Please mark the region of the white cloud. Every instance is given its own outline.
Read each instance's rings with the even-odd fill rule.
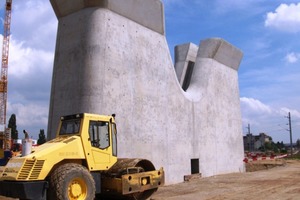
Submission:
[[[300,111],[294,109],[290,109],[285,107],[282,107],[280,110],[280,114],[285,115],[290,112],[292,114],[290,115],[296,118],[300,118]]]
[[[251,133],[256,134],[260,133],[261,132],[268,132],[262,123],[263,121],[265,124],[273,113],[272,109],[267,105],[264,104],[260,101],[256,99],[244,97],[240,97],[242,115],[243,127],[247,127],[249,123],[251,127]]]
[[[300,31],[300,3],[296,4],[292,4],[288,5],[286,4],[282,4],[278,7],[276,8],[275,12],[268,12],[266,17],[265,24],[266,27],[270,27],[286,32],[290,32],[295,33]]]
[[[14,38],[19,41],[23,41],[25,46],[35,46],[35,48],[40,49],[53,50],[55,43],[49,41],[55,41],[56,32],[57,28],[57,20],[51,7],[49,0],[27,0],[25,1],[14,1],[11,20],[11,33]]]
[[[260,101],[256,99],[251,98],[241,97],[240,100],[242,105],[246,110],[244,111],[249,111],[254,113],[254,112],[258,114],[268,114],[272,113],[272,109],[267,105],[264,104]]]
[[[48,119],[48,108],[46,108],[42,105],[34,104],[36,103],[27,104],[25,105],[21,103],[11,104],[9,102],[8,107],[9,109],[13,110],[17,117],[18,126],[23,127],[28,127],[32,125],[33,124],[38,124],[41,126],[39,127],[44,127],[47,125]]]
[[[37,49],[33,47],[26,47],[24,46],[24,42],[19,42],[15,40],[12,37],[10,44],[10,53],[11,51],[9,58],[9,75],[12,75],[17,77],[21,77],[25,75],[32,74],[36,74],[37,72],[46,71],[51,74],[54,53],[52,52],[46,51],[42,49]]]
[[[290,52],[292,53],[288,53],[285,57],[285,60],[289,63],[295,63],[299,61],[300,57],[300,53]]]
[[[244,133],[248,132],[245,127],[247,127],[249,123],[251,127],[251,133],[256,135],[262,132],[266,133],[272,137],[274,141],[285,141],[285,142],[289,141],[289,136],[287,130],[289,128],[287,125],[288,121],[287,117],[289,112],[291,113],[292,123],[294,132],[294,138],[299,138],[299,132],[298,134],[299,129],[300,121],[299,123],[300,115],[300,111],[296,109],[293,109],[285,107],[277,107],[271,106],[261,102],[260,100],[246,97],[240,97],[241,104],[241,108],[243,121]]]

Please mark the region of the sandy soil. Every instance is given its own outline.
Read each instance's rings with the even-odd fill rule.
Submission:
[[[193,179],[188,182],[172,185],[162,187],[149,199],[154,200],[229,200],[246,200],[261,199],[284,200],[300,200],[300,161],[288,161],[285,165],[272,168],[270,164],[252,165],[248,165],[248,169],[252,170],[265,168],[265,170],[243,173],[237,173],[197,179]],[[0,200],[11,200],[11,198],[0,197]]]
[[[226,200],[246,200],[261,199],[284,200],[300,200],[300,161],[289,161],[283,166],[278,166],[274,168],[270,168],[267,164],[262,166],[268,167],[268,169],[260,171],[222,175],[206,178],[202,178],[179,184],[169,186],[165,186],[159,189],[151,198],[151,200]]]

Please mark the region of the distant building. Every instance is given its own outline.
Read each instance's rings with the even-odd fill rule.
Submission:
[[[250,133],[245,136],[243,136],[244,150],[247,151],[256,151],[262,148],[264,148],[265,143],[268,142],[272,142],[272,138],[266,134],[265,133],[261,133],[258,135],[254,135]]]

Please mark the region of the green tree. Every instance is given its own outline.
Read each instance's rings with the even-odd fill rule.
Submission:
[[[276,143],[274,151],[277,153],[277,151],[281,153],[286,153],[286,151],[283,141],[279,142]]]
[[[38,145],[40,145],[46,142],[46,137],[45,136],[44,129],[40,129],[39,138],[37,142]]]
[[[277,145],[274,145],[273,149],[274,153],[279,153],[279,147],[278,149]]]
[[[12,114],[9,120],[8,128],[12,129],[11,130],[11,138],[14,139],[18,139],[18,134],[16,122],[16,115],[14,114]]]
[[[280,144],[278,141],[277,144],[273,142],[266,142],[265,145],[265,150],[271,151],[275,151],[273,152],[278,153],[279,152],[279,148]]]
[[[265,150],[273,150],[272,145],[272,143],[270,142],[265,142]]]

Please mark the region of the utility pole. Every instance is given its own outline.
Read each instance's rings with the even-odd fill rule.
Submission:
[[[248,134],[250,134],[250,125],[249,123],[247,127],[248,130]]]
[[[251,140],[249,142],[249,150],[251,153],[254,149],[254,147],[252,135],[250,131],[250,125],[249,123],[247,127],[246,127],[248,131],[247,138],[247,139]]]
[[[290,132],[290,143],[291,153],[291,157],[293,157],[293,151],[292,136],[292,131],[291,120],[291,116],[290,112],[289,112],[287,117],[289,122],[289,124],[288,122],[289,127],[288,131]]]

